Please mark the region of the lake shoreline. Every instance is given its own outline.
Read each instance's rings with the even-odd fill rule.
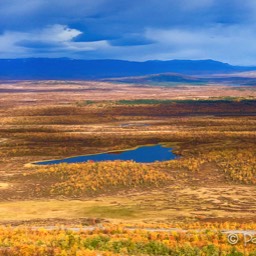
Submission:
[[[78,158],[87,157],[92,157],[104,155],[109,155],[113,154],[114,155],[115,153],[120,154],[127,152],[135,151],[142,148],[147,147],[161,146],[161,148],[169,149],[171,158],[169,160],[174,160],[178,157],[177,155],[173,153],[173,147],[166,146],[173,143],[166,142],[162,142],[160,143],[154,144],[140,145],[135,147],[129,148],[122,150],[116,150],[99,153],[94,154],[80,155],[65,158],[57,159],[52,159],[43,161],[39,161],[30,163],[34,166],[38,166],[49,165],[64,163],[79,163],[91,161],[96,162],[98,162],[98,161],[91,160],[89,159],[84,161],[68,162],[67,160]],[[116,160],[131,161],[134,159],[107,159],[105,160],[99,160],[100,163],[102,161],[114,161]],[[140,162],[139,160],[139,163],[152,163],[151,161],[149,162]],[[168,161],[168,160],[164,160],[164,161]],[[157,160],[153,161],[156,162]]]

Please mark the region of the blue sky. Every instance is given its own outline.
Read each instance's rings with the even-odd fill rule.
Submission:
[[[256,65],[256,0],[251,0],[0,0],[0,58],[47,57],[64,57],[84,59],[119,59],[141,61],[155,59],[163,60],[176,59],[213,59],[234,64],[247,65]]]

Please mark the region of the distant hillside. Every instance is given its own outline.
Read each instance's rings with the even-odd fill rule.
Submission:
[[[203,81],[201,80],[206,80],[195,76],[190,76],[181,74],[173,73],[164,73],[160,74],[156,74],[141,76],[122,77],[116,78],[109,78],[103,79],[104,81],[117,82],[127,83],[144,84],[173,83],[199,83]]]
[[[256,67],[246,67],[232,66],[228,64],[210,60],[197,60],[199,61],[185,60],[157,61],[136,62],[117,60],[76,60],[64,58],[53,59],[43,58],[30,58],[26,59],[0,59],[0,79],[20,80],[29,79],[33,80],[44,79],[95,79],[121,77],[140,76],[163,73],[179,73],[183,75],[192,75],[215,74],[221,73],[225,74],[230,73],[256,70]],[[179,78],[174,75],[173,79],[179,79]]]
[[[240,72],[242,73],[221,74],[217,75],[213,74],[201,75],[187,75],[172,73],[155,74],[151,75],[141,76],[128,77],[110,78],[106,78],[102,80],[104,81],[124,83],[142,84],[155,85],[160,85],[169,86],[179,84],[179,83],[184,84],[218,84],[238,86],[256,86],[256,79],[255,72]]]

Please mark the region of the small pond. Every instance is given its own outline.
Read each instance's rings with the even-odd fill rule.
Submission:
[[[172,148],[166,146],[161,144],[155,145],[148,145],[122,151],[117,151],[109,152],[98,154],[87,155],[81,156],[77,156],[63,159],[46,161],[41,162],[37,162],[34,164],[41,165],[47,165],[65,163],[78,163],[90,161],[98,162],[102,161],[106,161],[123,160],[123,161],[132,160],[139,163],[151,163],[157,161],[166,161],[174,159],[177,157],[173,152],[172,154]]]

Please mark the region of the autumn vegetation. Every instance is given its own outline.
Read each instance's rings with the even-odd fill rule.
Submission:
[[[55,182],[51,186],[41,191],[40,187],[38,187],[36,192],[40,192],[47,194],[47,189],[49,194],[50,195],[54,195],[77,196],[97,194],[107,192],[112,192],[125,189],[138,188],[158,187],[171,181],[171,176],[166,173],[160,171],[155,168],[145,164],[140,164],[130,161],[115,161],[111,162],[104,162],[98,163],[90,162],[79,164],[62,164],[41,168],[33,174],[30,174],[28,178],[32,178],[37,181],[51,180]]]
[[[96,228],[91,230],[81,227],[76,227],[76,231],[64,226],[55,227],[54,229],[23,227],[11,228],[13,227],[0,228],[0,255],[35,255],[42,256],[47,255],[52,256],[56,255],[75,256],[83,255],[96,256],[100,255],[104,256],[119,255],[151,255],[162,256],[166,255],[181,256],[185,255],[198,256],[211,256],[228,255],[230,256],[255,255],[255,245],[249,242],[245,247],[243,241],[243,236],[239,235],[240,241],[235,246],[228,243],[228,234],[222,232],[221,228],[238,228],[251,227],[254,225],[238,225],[234,223],[213,224],[209,223],[202,224],[196,223],[194,225],[190,225],[188,230],[181,229],[183,224],[180,224],[176,230],[168,230],[168,227],[157,229],[159,231],[150,231],[149,227],[126,227],[122,225],[115,226],[110,224],[100,228]]]
[[[255,115],[256,103],[254,99],[240,98],[192,100],[131,98],[131,100],[76,100],[77,93],[73,101],[61,103],[66,96],[56,103],[53,99],[49,105],[45,99],[39,104],[29,104],[15,107],[2,105],[0,112],[0,168],[1,174],[0,189],[1,203],[5,203],[2,209],[8,211],[8,204],[17,211],[17,219],[23,221],[22,217],[18,216],[24,203],[34,202],[28,214],[44,219],[45,208],[50,207],[71,225],[63,227],[61,222],[56,226],[57,220],[48,219],[44,228],[38,227],[34,224],[34,219],[30,218],[30,227],[16,226],[14,215],[5,214],[0,231],[0,255],[72,255],[125,255],[186,255],[190,256],[245,255],[256,255],[255,245],[249,243],[246,248],[241,242],[234,246],[229,244],[224,230],[256,230],[255,206],[254,202],[256,178],[256,141],[255,132],[256,126]],[[171,161],[140,164],[132,161],[94,162],[40,166],[33,164],[37,161],[118,150],[128,149],[139,145],[164,143],[180,157]],[[84,226],[78,226],[76,231],[69,229],[75,226],[72,218],[89,216],[107,219],[102,225],[94,225],[92,230],[87,230]],[[57,211],[53,199],[68,206],[66,210]],[[70,207],[69,202],[79,205],[80,209]],[[63,214],[74,209],[73,216]],[[44,207],[35,208],[44,201]],[[35,212],[38,208],[43,212]]]

